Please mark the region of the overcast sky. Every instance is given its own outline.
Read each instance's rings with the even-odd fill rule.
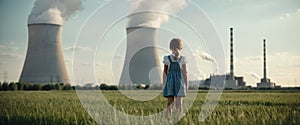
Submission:
[[[268,76],[272,81],[279,85],[286,86],[300,86],[300,15],[300,0],[193,0],[194,3],[207,14],[219,35],[223,45],[227,64],[229,55],[229,28],[234,26],[234,38],[235,74],[238,76],[244,76],[247,85],[256,86],[256,84],[262,76],[262,39],[267,38],[267,57]],[[0,54],[0,81],[3,81],[4,72],[7,72],[7,81],[18,81],[24,63],[28,41],[27,22],[27,18],[34,4],[34,0],[0,0]],[[118,14],[118,10],[107,13],[106,2],[102,0],[82,0],[83,8],[66,21],[63,27],[63,49],[68,72],[70,77],[73,78],[71,73],[72,69],[72,50],[81,28],[84,26],[85,22],[93,16],[93,12],[106,12],[100,17],[95,17],[101,25],[112,22]],[[166,36],[181,36],[190,38],[185,38],[190,44],[192,52],[201,74],[189,73],[191,79],[203,79],[213,72],[210,63],[202,58],[203,53],[208,53],[201,44],[193,44],[188,41],[198,41],[192,37],[188,37],[191,33],[186,36],[181,31],[185,28],[179,29],[177,25],[176,20],[171,18],[168,22],[161,26],[166,28],[159,33],[167,35],[161,40],[168,39]],[[113,36],[125,37],[126,18],[120,20],[110,32],[104,40],[106,40],[102,46],[103,48],[110,47],[114,49],[114,57],[125,58],[117,53],[122,53],[119,46],[123,45],[124,39],[117,39]],[[96,68],[95,72],[99,82],[112,82],[114,78],[108,75],[121,69],[111,69],[112,62],[117,58],[108,59],[110,51],[98,47],[101,54],[96,57],[98,58],[107,57],[107,61],[96,61]],[[76,49],[79,51],[85,51],[95,53],[94,48],[83,44],[79,44]],[[129,13],[130,9],[130,2],[126,2],[129,3],[115,6],[122,6],[123,13]],[[92,39],[86,38],[76,42],[82,43],[97,42],[99,41],[89,41]],[[189,14],[194,15],[196,20],[198,13],[183,10],[185,14]],[[90,32],[96,32],[102,27],[96,27]],[[93,62],[84,62],[83,60],[82,65],[89,65]],[[82,75],[80,79],[84,82],[86,76]],[[175,33],[165,33],[172,30]],[[170,30],[170,26],[175,28]]]

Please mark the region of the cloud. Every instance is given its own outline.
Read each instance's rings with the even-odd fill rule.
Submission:
[[[245,58],[249,61],[259,61],[263,58],[260,56],[253,56],[251,57],[250,57]]]
[[[281,20],[283,20],[288,18],[292,15],[290,13],[286,13],[281,16],[280,17]]]
[[[202,59],[212,62],[215,62],[215,58],[214,60],[213,57],[207,53],[203,52],[202,53],[201,55]]]
[[[19,50],[19,48],[15,46],[14,42],[12,42],[12,44],[11,42],[9,46],[4,45],[0,45],[0,48],[6,49],[8,51],[9,50],[13,50],[14,51]]]
[[[67,64],[71,64],[72,60],[70,59],[65,59],[65,63]]]
[[[273,61],[271,62],[275,64],[279,67],[288,67],[295,68],[295,66],[300,65],[300,56],[292,55],[290,53],[286,52],[281,52],[279,53],[275,53],[274,55],[270,56],[270,61]]]
[[[9,45],[15,45],[15,42],[13,41],[8,42],[11,44]]]
[[[279,67],[295,66],[296,65],[300,64],[300,56],[292,55],[290,53],[286,52],[277,52],[279,53],[275,53],[268,55],[267,56],[267,65],[275,65]],[[252,56],[243,58],[240,59],[241,63],[238,64],[262,64],[263,58],[262,56]]]
[[[72,52],[75,51],[91,51],[92,49],[88,47],[77,46],[74,46],[70,47],[64,48],[64,51]]]
[[[287,19],[291,17],[291,18],[297,15],[298,13],[299,11],[300,13],[300,8],[298,9],[296,10],[298,11],[294,11],[289,13],[282,14],[280,17],[281,20]]]
[[[288,13],[286,13],[285,16],[288,17],[291,15]]]
[[[15,53],[0,53],[0,57],[11,58],[22,58],[23,56],[23,55]]]
[[[9,47],[10,49],[15,51],[20,49],[17,47],[11,46],[13,47]]]
[[[116,55],[112,57],[115,59],[122,60],[126,59],[125,58],[125,56],[121,55]]]
[[[204,60],[211,62],[215,62],[215,59],[209,54],[205,52],[200,52],[199,50],[195,50],[194,56],[196,57],[200,57],[203,61]]]
[[[284,56],[288,56],[289,53],[287,52],[278,52],[280,53],[276,53],[273,55],[281,57]]]
[[[271,55],[271,57],[276,58],[283,59],[292,60],[296,59],[294,60],[299,60],[300,58],[300,56],[292,55],[290,53],[286,52],[279,52],[277,53],[273,54],[275,55]]]

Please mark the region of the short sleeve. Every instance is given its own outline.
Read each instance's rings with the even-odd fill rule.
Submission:
[[[168,65],[170,63],[170,59],[169,61],[168,56],[164,56],[163,60],[163,64]]]
[[[181,64],[185,64],[188,63],[188,62],[185,56],[182,56],[181,63]]]

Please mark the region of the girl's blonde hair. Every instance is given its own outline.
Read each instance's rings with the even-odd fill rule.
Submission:
[[[173,38],[170,43],[170,47],[169,45],[170,50],[173,50],[175,55],[175,57],[179,57],[179,49],[180,51],[183,47],[183,43],[182,40],[177,38]]]

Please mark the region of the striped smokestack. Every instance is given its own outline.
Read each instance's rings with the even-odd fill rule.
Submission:
[[[267,77],[266,64],[266,39],[263,39],[263,56],[264,64],[263,62],[264,67],[263,71],[264,75],[263,79],[267,81]]]
[[[233,79],[234,75],[234,70],[233,55],[233,28],[230,28],[230,75]]]

